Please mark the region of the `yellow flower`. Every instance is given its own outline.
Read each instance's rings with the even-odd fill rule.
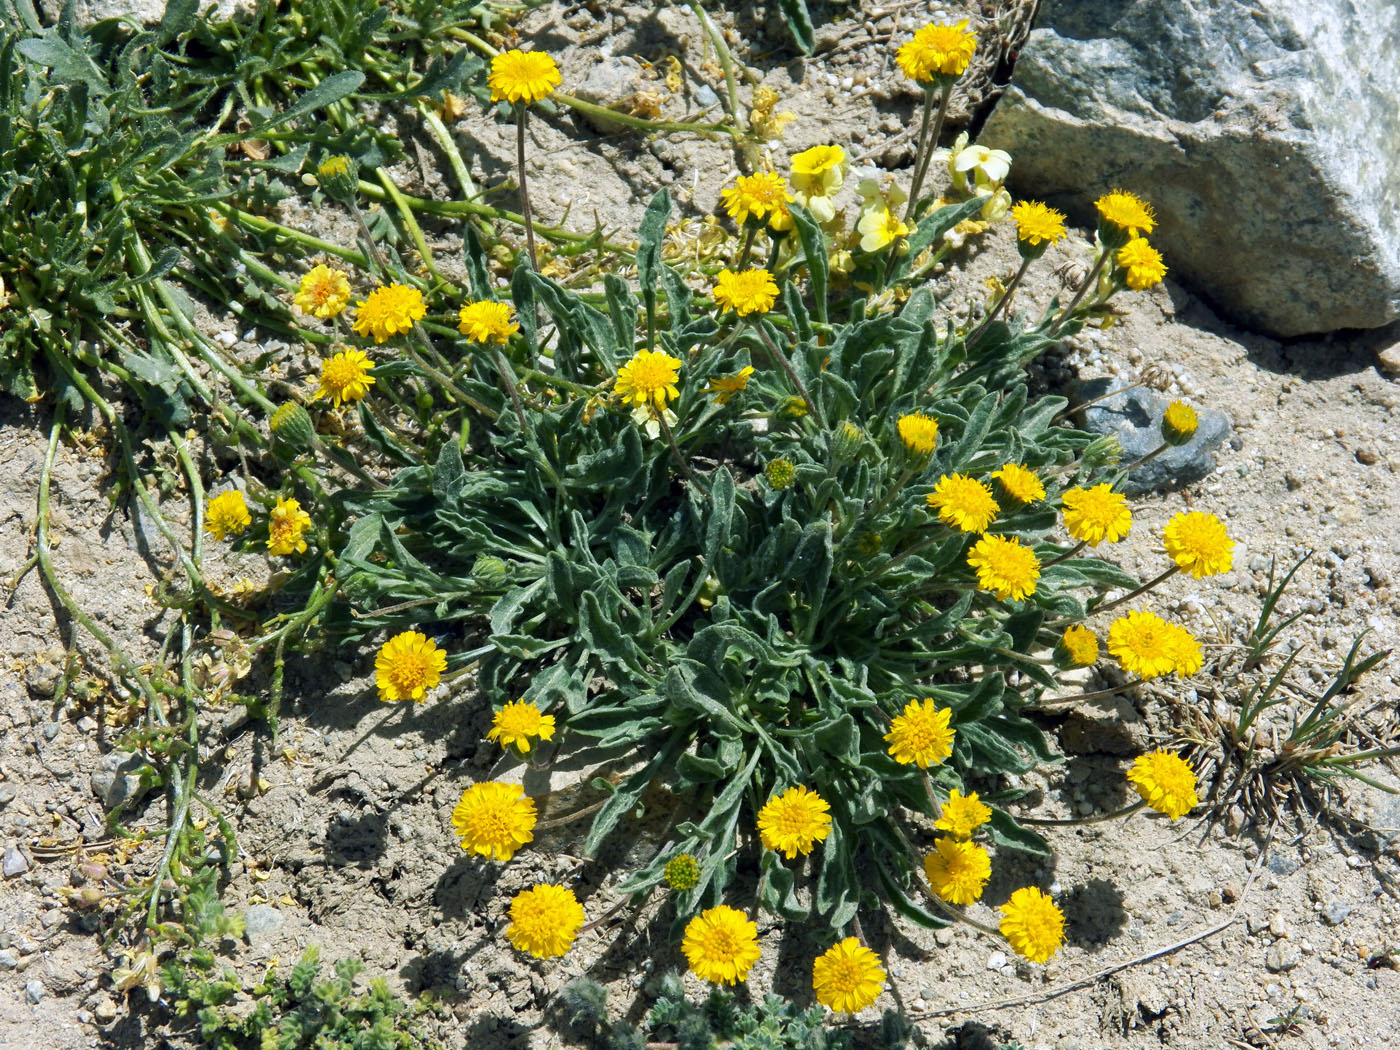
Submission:
[[[379,701],[390,702],[408,699],[420,703],[429,691],[437,686],[446,667],[446,653],[424,634],[412,630],[398,634],[384,643],[376,657],[375,667]]]
[[[931,887],[941,899],[956,905],[967,905],[979,900],[991,873],[990,858],[984,848],[971,842],[941,837],[935,841],[935,849],[924,857],[924,870]]]
[[[833,946],[815,960],[813,967],[813,986],[818,1002],[839,1013],[855,1013],[873,1004],[881,993],[886,975],[875,953],[863,945],[854,937],[847,937]]]
[[[1096,202],[1096,208],[1103,221],[1128,233],[1130,237],[1135,237],[1142,233],[1152,233],[1155,227],[1155,216],[1151,206],[1133,193],[1120,190],[1116,190],[1100,197]]]
[[[1083,667],[1090,666],[1097,662],[1099,655],[1099,642],[1094,632],[1082,625],[1074,625],[1064,631],[1058,647],[1063,650],[1063,658],[1070,666]]]
[[[459,309],[459,332],[475,342],[505,344],[512,335],[519,331],[519,325],[511,320],[510,304],[486,300],[488,301],[469,301]]]
[[[549,958],[563,955],[569,950],[585,920],[584,909],[570,889],[552,884],[542,884],[516,894],[510,905],[510,924],[504,932],[515,948],[540,958]]]
[[[919,456],[930,456],[935,449],[939,430],[937,419],[922,413],[912,413],[901,416],[897,423],[898,433],[906,448],[912,453]]]
[[[1115,620],[1110,626],[1108,638],[1108,651],[1121,662],[1123,668],[1145,680],[1171,673],[1177,667],[1182,642],[1173,626],[1150,611],[1134,610]]]
[[[1180,568],[1187,571],[1196,578],[1227,572],[1232,568],[1234,541],[1229,537],[1223,524],[1216,516],[1202,511],[1181,512],[1173,517],[1164,530],[1164,545],[1166,552]]]
[[[952,710],[947,708],[938,709],[933,699],[929,698],[920,701],[910,701],[904,708],[902,714],[893,718],[890,732],[882,738],[891,745],[887,752],[900,764],[916,764],[922,769],[943,763],[951,754],[954,732],[950,725]]]
[[[682,947],[691,971],[702,980],[718,984],[733,984],[745,979],[761,954],[757,939],[757,926],[745,914],[729,906],[721,905],[706,910],[691,919],[685,929]]]
[[[395,335],[410,331],[415,323],[425,316],[427,310],[418,288],[394,283],[376,289],[364,300],[357,304],[357,317],[351,328],[361,336],[372,336],[378,345]]]
[[[943,475],[936,485],[934,491],[925,496],[927,504],[938,511],[940,520],[965,532],[976,533],[984,532],[999,511],[999,507],[988,487],[979,481],[961,474]]]
[[[976,791],[965,796],[957,789],[953,788],[939,818],[935,823],[935,828],[946,832],[959,841],[970,839],[974,830],[991,819],[992,810],[980,801]]]
[[[750,176],[738,176],[734,186],[721,190],[721,197],[727,213],[741,227],[750,219],[763,220],[786,209],[786,204],[795,200],[788,189],[786,179],[776,173],[764,171]]]
[[[791,161],[792,186],[796,201],[808,210],[816,221],[823,224],[833,222],[836,212],[832,197],[844,186],[846,153],[839,145],[819,145],[794,155]]]
[[[1199,802],[1196,790],[1196,776],[1188,763],[1176,754],[1162,750],[1138,757],[1127,774],[1127,778],[1150,807],[1174,820],[1189,813]]]
[[[333,318],[341,313],[348,304],[351,292],[346,272],[318,264],[302,277],[299,289],[292,301],[301,311],[321,319]]]
[[[972,548],[967,559],[969,565],[977,571],[979,589],[993,592],[999,600],[1023,600],[1034,592],[1040,572],[1040,563],[1033,550],[1024,546],[1014,537],[1009,538],[985,534]]]
[[[1168,445],[1179,446],[1187,444],[1194,436],[1198,427],[1198,415],[1191,406],[1180,400],[1174,400],[1169,404],[1164,412],[1161,428],[1164,440]]]
[[[1022,201],[1012,207],[1011,214],[1017,226],[1017,235],[1019,240],[1033,246],[1057,243],[1065,234],[1065,214],[1040,202]]]
[[[790,859],[810,853],[816,843],[823,841],[830,834],[831,822],[828,803],[816,793],[802,786],[789,787],[783,794],[772,796],[758,812],[757,823],[763,847],[781,852]]]
[[[232,488],[212,498],[207,504],[206,513],[205,528],[217,540],[221,541],[228,537],[238,535],[252,523],[243,492]]]
[[[696,858],[688,853],[681,853],[672,858],[664,868],[664,878],[669,888],[682,892],[692,889],[698,884],[701,871]]]
[[[714,401],[721,405],[727,404],[732,397],[746,389],[750,378],[754,371],[753,366],[745,366],[738,372],[730,376],[711,377],[705,392],[716,395]]]
[[[272,555],[287,555],[304,552],[308,549],[303,534],[311,526],[311,520],[308,514],[301,509],[299,502],[295,498],[279,500],[270,514],[267,548]]]
[[[1078,487],[1067,490],[1062,497],[1064,525],[1071,536],[1094,547],[1105,540],[1116,542],[1127,535],[1132,526],[1132,514],[1123,495],[1112,491],[1109,483],[1101,483],[1088,489]]]
[[[536,808],[533,800],[525,796],[521,785],[496,782],[483,782],[467,787],[453,811],[452,824],[463,850],[503,862],[509,861],[520,848],[533,840],[533,832],[537,819]]]
[[[901,46],[896,55],[897,63],[908,78],[919,82],[929,82],[936,76],[957,76],[962,74],[969,64],[977,43],[977,35],[967,30],[968,20],[964,19],[952,25],[940,24],[929,24],[918,30],[912,39]]]
[[[733,309],[741,316],[766,312],[772,308],[778,294],[778,288],[771,273],[763,268],[751,268],[737,274],[726,268],[718,275],[713,293],[714,300],[722,309]]]
[[[911,233],[911,228],[894,214],[887,206],[882,205],[864,210],[857,224],[857,232],[861,234],[860,247],[863,252],[872,253],[880,250]]]
[[[1116,253],[1116,261],[1125,272],[1125,282],[1131,290],[1144,290],[1158,284],[1166,274],[1167,269],[1159,252],[1142,237],[1133,237]]]
[[[1045,499],[1045,486],[1034,472],[1023,465],[1015,463],[1007,463],[991,474],[992,478],[999,481],[1004,492],[1016,502],[1026,504]]]
[[[1033,886],[1017,889],[1000,909],[1003,915],[999,930],[1008,940],[1015,951],[1032,962],[1046,962],[1058,951],[1062,943],[1065,920],[1063,914],[1050,897]]]
[[[316,172],[320,178],[326,179],[349,174],[349,158],[343,155],[334,155],[321,162]]]
[[[487,734],[487,738],[497,742],[503,747],[516,746],[521,753],[528,753],[531,749],[531,738],[537,737],[543,740],[551,739],[555,731],[555,718],[551,715],[544,715],[534,703],[521,700],[506,703],[501,710],[495,713],[491,730]]]
[[[676,385],[682,361],[661,351],[640,350],[626,364],[620,367],[615,381],[614,392],[626,403],[641,407],[650,405],[659,410],[665,409],[669,399],[677,398],[680,394]]]
[[[364,398],[375,380],[371,373],[373,366],[367,355],[358,349],[347,349],[322,362],[319,384],[314,396],[330,398],[336,408],[347,402],[356,402]]]
[[[1169,623],[1168,649],[1175,673],[1183,677],[1189,677],[1201,669],[1203,662],[1203,656],[1198,642],[1191,633],[1179,625]]]
[[[491,101],[502,101],[531,103],[548,97],[563,81],[553,57],[541,52],[528,52],[512,49],[493,56],[488,81],[491,93]]]

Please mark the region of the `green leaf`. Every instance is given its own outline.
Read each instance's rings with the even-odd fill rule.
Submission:
[[[639,285],[647,316],[648,347],[654,350],[656,333],[655,319],[657,275],[661,267],[661,244],[671,209],[669,191],[665,187],[656,193],[646,210],[639,229],[639,245],[636,257]]]
[[[829,258],[825,236],[820,227],[805,209],[800,206],[794,206],[790,209],[808,268],[811,294],[816,315],[822,323],[828,322],[827,289],[829,274]]]
[[[345,70],[326,77],[321,83],[303,94],[298,101],[281,113],[241,134],[243,138],[255,138],[262,133],[310,114],[349,96],[359,89],[365,79],[365,74],[357,70]]]
[[[63,85],[81,83],[86,85],[95,97],[105,97],[112,89],[98,68],[88,56],[72,47],[55,33],[51,31],[47,35],[21,40],[16,46],[16,50],[26,58],[39,65],[49,67],[56,82]]]
[[[995,807],[991,807],[989,831],[994,843],[998,846],[1040,855],[1049,855],[1051,851],[1045,837],[1021,825],[1008,813]]]
[[[443,445],[433,472],[432,486],[434,495],[440,503],[454,504],[467,476],[461,452],[455,442],[449,441]]]
[[[812,54],[815,44],[813,27],[807,5],[805,0],[780,0],[780,9],[796,44],[805,55]]]
[[[166,6],[156,32],[156,46],[161,47],[183,35],[193,26],[198,6],[198,0],[167,0]]]

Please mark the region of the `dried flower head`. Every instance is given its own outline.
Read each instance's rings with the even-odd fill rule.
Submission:
[[[363,351],[351,348],[338,353],[322,362],[319,384],[314,396],[331,399],[335,407],[359,401],[364,398],[375,381],[372,375],[373,364]]]
[[[340,270],[318,264],[302,276],[299,289],[293,298],[294,305],[303,312],[321,319],[333,318],[341,313],[348,304],[351,292],[347,274]]]
[[[206,508],[205,529],[219,541],[241,534],[252,522],[243,493],[236,489],[230,489],[210,499]]]
[[[295,553],[303,553],[308,549],[304,534],[311,524],[310,516],[302,510],[298,500],[293,498],[279,500],[270,514],[267,547],[271,555],[289,555]]]
[[[733,984],[745,979],[760,957],[756,924],[743,913],[729,906],[721,905],[706,910],[691,919],[685,929],[682,947],[691,971],[702,980],[717,984]]]
[[[902,415],[897,422],[898,434],[906,449],[912,454],[923,457],[931,455],[936,447],[939,430],[937,419],[918,412]]]
[[[1151,206],[1133,193],[1121,190],[1115,190],[1100,197],[1096,202],[1096,208],[1102,220],[1133,237],[1154,231],[1155,217]]]
[[[721,197],[728,215],[741,227],[751,219],[762,221],[775,214],[786,210],[786,205],[795,199],[788,189],[786,179],[774,172],[763,171],[747,176],[738,176],[734,186],[721,190]]]
[[[615,381],[614,392],[625,402],[640,407],[651,406],[658,410],[665,409],[668,401],[680,395],[676,385],[682,361],[661,351],[639,350],[627,363],[620,367]]]
[[[1232,568],[1234,542],[1228,535],[1224,525],[1215,515],[1197,511],[1177,513],[1164,529],[1164,545],[1166,552],[1178,566],[1196,578],[1227,572]]]
[[[854,937],[846,937],[813,961],[813,986],[818,1002],[836,1012],[853,1014],[873,1004],[881,993],[886,975],[875,953],[863,945]]]
[[[496,782],[483,782],[467,787],[453,811],[452,824],[463,850],[503,862],[509,861],[520,848],[533,840],[533,832],[537,819],[536,808],[533,800],[525,796],[521,785]]]
[[[970,839],[974,830],[991,819],[992,813],[991,809],[980,801],[977,792],[972,792],[965,796],[955,787],[950,793],[947,802],[943,805],[941,814],[935,824],[935,828],[946,832],[955,839],[961,841]]]
[[[725,268],[718,275],[713,293],[714,300],[722,309],[732,309],[742,317],[751,314],[768,312],[773,306],[779,291],[772,274],[764,268],[753,268],[737,273]]]
[[[1094,547],[1105,540],[1115,542],[1126,536],[1131,529],[1132,515],[1125,496],[1112,490],[1108,483],[1101,483],[1090,488],[1074,487],[1063,493],[1062,500],[1064,525],[1072,537]]]
[[[560,72],[552,57],[542,52],[527,52],[514,49],[494,55],[488,80],[492,102],[500,101],[532,103],[547,97],[563,82]]]
[[[964,532],[977,533],[984,532],[998,513],[999,507],[990,489],[984,483],[957,473],[940,477],[933,492],[926,495],[927,504],[938,511],[938,516],[943,522]]]
[[[969,566],[976,570],[979,588],[994,593],[999,600],[1023,600],[1034,592],[1040,573],[1040,562],[1032,549],[1022,545],[1017,538],[985,535],[972,547],[967,559]]]
[[[992,478],[1000,482],[1001,488],[1014,502],[1025,504],[1036,502],[1045,498],[1045,490],[1043,482],[1033,471],[1019,463],[1007,463],[991,474]]]
[[[1196,791],[1197,781],[1191,766],[1178,755],[1164,750],[1138,756],[1126,777],[1150,807],[1174,820],[1189,813],[1199,802]]]
[[[918,30],[912,39],[900,47],[896,55],[897,63],[908,78],[923,83],[931,82],[935,77],[956,77],[965,72],[977,45],[977,35],[967,29],[969,21],[964,19],[952,25],[942,24],[929,24]]]
[[[520,753],[529,753],[532,739],[551,740],[557,726],[554,716],[542,714],[535,703],[519,700],[506,703],[494,716],[492,727],[487,734],[487,738],[498,743],[504,748],[515,746]]]
[[[566,887],[549,884],[542,884],[517,893],[510,905],[511,923],[504,932],[515,948],[540,958],[550,958],[564,955],[572,945],[585,920],[584,910],[572,891]]]
[[[1065,214],[1040,202],[1022,201],[1011,207],[1011,215],[1016,224],[1018,240],[1037,247],[1043,244],[1055,244],[1066,234]]]
[[[1124,281],[1131,290],[1144,290],[1158,284],[1166,274],[1167,270],[1160,253],[1141,237],[1133,237],[1115,253],[1117,263],[1124,271]]]
[[[939,709],[932,698],[907,703],[901,714],[892,720],[890,731],[882,738],[889,743],[888,753],[900,764],[917,764],[921,769],[944,762],[951,754],[954,732],[950,725],[952,711],[948,708]]]
[[[763,846],[783,853],[789,859],[810,853],[815,844],[825,840],[831,831],[830,805],[818,794],[802,786],[794,786],[768,800],[758,813],[757,824]]]
[[[415,323],[426,315],[426,307],[418,288],[395,283],[377,288],[364,300],[357,304],[357,316],[351,328],[358,334],[365,337],[372,336],[377,344],[381,344],[395,335],[409,332]]]
[[[984,848],[969,841],[961,841],[941,836],[935,843],[935,849],[924,857],[924,870],[931,887],[940,898],[952,904],[965,905],[973,903],[980,898],[991,873],[990,857]]]
[[[428,692],[438,685],[442,673],[446,668],[446,653],[424,634],[414,631],[404,631],[386,641],[378,652],[375,663],[376,679],[379,700],[386,702],[405,700],[422,701]]]
[[[1008,940],[1015,951],[1032,962],[1046,962],[1058,951],[1063,941],[1065,920],[1063,914],[1050,897],[1035,887],[1025,887],[1014,891],[1009,899],[1000,909],[1002,916],[1000,931]]]
[[[740,371],[729,376],[710,377],[705,393],[715,394],[714,401],[721,405],[727,404],[732,397],[745,390],[754,371],[753,366],[744,366]]]
[[[467,302],[459,310],[459,332],[474,342],[505,345],[511,336],[520,330],[519,325],[512,321],[510,304],[488,300]]]

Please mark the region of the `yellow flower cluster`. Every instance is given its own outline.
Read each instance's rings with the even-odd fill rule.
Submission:
[[[820,795],[803,786],[794,786],[768,800],[758,813],[757,824],[762,846],[780,852],[790,859],[810,853],[815,845],[828,837],[831,827],[830,806]]]
[[[304,534],[311,525],[311,518],[294,498],[278,499],[269,515],[267,547],[270,554],[276,556],[303,553],[308,549]],[[226,491],[211,499],[206,509],[204,528],[218,540],[240,535],[252,522],[243,493],[235,489]]]
[[[555,716],[543,714],[534,703],[520,700],[506,703],[494,716],[492,727],[487,734],[487,738],[498,743],[504,748],[514,747],[522,754],[529,754],[533,738],[548,741],[553,737],[556,727]]]
[[[404,700],[423,701],[427,693],[438,685],[442,673],[446,668],[446,653],[422,633],[407,630],[386,641],[376,656],[375,669],[379,701],[394,702]]]

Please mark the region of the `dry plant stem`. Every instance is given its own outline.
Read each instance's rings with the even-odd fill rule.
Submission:
[[[538,830],[550,829],[563,826],[591,815],[601,809],[607,803],[608,799],[604,799],[573,812],[537,822],[534,827]]]
[[[1088,609],[1088,614],[1091,615],[1112,610],[1128,602],[1159,585],[1180,571],[1180,565],[1173,565],[1153,579],[1122,596],[1111,601],[1096,605]]]
[[[497,349],[493,354],[497,369],[512,401],[522,434],[527,433],[528,427],[526,418],[518,392],[517,386],[508,363],[501,352]]]
[[[535,242],[532,215],[528,192],[525,151],[525,143],[528,108],[524,103],[516,103],[517,127],[517,159],[519,174],[519,188],[526,235],[528,253],[532,270],[539,271]]]
[[[931,132],[930,128],[933,94],[936,86],[931,83],[926,87],[923,109],[923,114],[918,143],[915,170],[905,214],[906,222],[913,217],[927,173],[933,150],[941,133],[949,105],[953,84],[948,80],[944,85]]]
[[[811,417],[821,428],[824,424],[822,418],[805,387],[800,380],[785,355],[771,340],[762,326],[761,322],[752,322],[752,327],[758,334],[772,355],[774,359],[787,374],[802,398]]]
[[[685,460],[675,440],[674,435],[665,417],[665,408],[657,411],[657,419],[675,459],[688,481],[692,484],[703,494],[708,495],[708,490],[694,473]]]
[[[1109,813],[1093,815],[1088,817],[1067,819],[1039,818],[1020,816],[1016,818],[1019,823],[1030,824],[1040,826],[1075,826],[1100,823],[1128,816],[1146,806],[1146,800],[1140,800],[1130,805]]]
[[[1143,684],[1142,681],[1132,681],[1119,686],[1108,687],[1103,689],[1085,692],[1070,696],[1057,698],[1029,707],[1028,710],[1043,712],[1054,711],[1064,707],[1071,706],[1082,701],[1111,696]]]
[[[965,339],[965,344],[971,346],[989,328],[1012,298],[1019,284],[1024,277],[1032,260],[1024,257],[1019,268],[1007,286],[1001,298],[988,315],[971,335]]]
[[[1099,257],[1087,277],[1070,302],[1054,321],[1054,325],[1057,329],[1067,321],[1090,288],[1096,286],[1099,274],[1108,260],[1111,253],[1108,248],[1101,246],[1101,251]]]

